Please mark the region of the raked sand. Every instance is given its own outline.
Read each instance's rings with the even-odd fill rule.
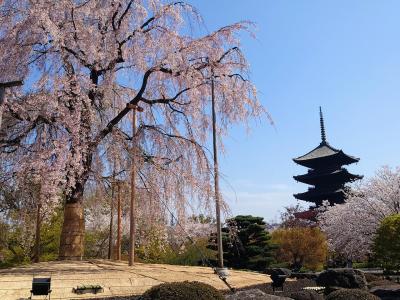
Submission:
[[[203,267],[181,266],[158,264],[150,264],[136,263],[131,267],[124,261],[92,260],[88,261],[61,261],[37,263],[27,266],[0,270],[0,300],[18,300],[27,299],[30,295],[31,286],[33,277],[51,277],[51,299],[85,299],[116,296],[135,295],[141,294],[152,286],[165,282],[184,281],[200,281],[211,285],[221,290],[227,289],[226,285],[214,274],[211,268]],[[271,282],[270,278],[266,275],[253,272],[237,271],[230,270],[230,275],[227,281],[232,287],[237,288]],[[72,288],[82,285],[101,285],[105,291],[96,295],[92,294],[77,295],[72,292]],[[33,299],[43,299],[43,296],[34,296]]]

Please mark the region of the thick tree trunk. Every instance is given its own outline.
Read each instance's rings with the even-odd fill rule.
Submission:
[[[66,203],[64,210],[64,221],[62,229],[60,244],[59,257],[60,260],[82,260],[84,252],[84,235],[85,231],[84,224],[84,217],[82,201],[79,201],[74,203]]]
[[[85,232],[83,203],[84,193],[84,188],[87,181],[92,160],[92,152],[89,150],[85,160],[83,160],[83,166],[86,171],[80,176],[75,177],[76,183],[74,187],[66,196],[66,200],[64,208],[64,220],[62,228],[59,252],[59,260],[82,260],[84,253],[84,238]]]

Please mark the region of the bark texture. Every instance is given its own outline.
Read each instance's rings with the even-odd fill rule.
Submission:
[[[62,260],[82,260],[84,252],[84,232],[85,234],[84,220],[83,207],[81,202],[77,202],[75,203],[66,203],[64,210],[64,221],[62,229],[60,244],[59,259]]]

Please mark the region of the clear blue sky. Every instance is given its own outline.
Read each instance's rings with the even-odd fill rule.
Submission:
[[[349,167],[350,171],[369,177],[382,165],[397,166],[400,158],[399,149],[400,121],[398,116],[400,104],[400,1],[370,1],[364,0],[320,1],[250,0],[246,1],[232,0],[190,0],[203,16],[207,28],[211,31],[227,24],[242,20],[251,20],[257,23],[257,41],[248,37],[243,38],[243,48],[251,65],[251,78],[258,88],[260,99],[270,112],[276,124],[275,129],[266,122],[255,125],[251,134],[247,135],[244,129],[237,127],[231,129],[230,137],[226,138],[227,154],[222,158],[221,171],[236,193],[237,201],[227,183],[223,189],[234,214],[251,214],[265,217],[267,221],[276,219],[283,206],[297,203],[291,194],[306,191],[306,185],[295,182],[292,176],[307,171],[302,167],[296,166],[291,159],[304,154],[319,144],[320,138],[318,107],[322,106],[324,112],[327,138],[331,145],[361,159],[359,163]]]

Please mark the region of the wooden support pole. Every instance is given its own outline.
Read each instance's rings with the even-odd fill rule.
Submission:
[[[35,242],[35,249],[33,262],[38,263],[40,260],[40,242],[41,220],[41,215],[40,217],[41,210],[41,206],[40,199],[38,205],[37,203],[36,219],[36,223]],[[39,192],[39,196],[40,198],[40,194]]]
[[[112,259],[113,257],[113,229],[114,209],[114,193],[115,175],[114,177],[115,172],[113,170],[113,180],[111,184],[111,190],[110,209],[110,218],[109,237],[108,255],[108,259]]]
[[[132,138],[131,161],[131,183],[130,212],[130,223],[129,246],[129,266],[133,266],[134,262],[135,247],[136,219],[136,186],[135,188],[136,182],[136,146],[137,148],[136,141],[136,111],[142,112],[144,109],[136,105],[129,104],[126,106],[132,110]]]
[[[116,257],[117,260],[121,260],[121,245],[122,229],[121,222],[122,216],[121,199],[120,186],[120,182],[117,182],[117,216],[117,241],[116,246],[117,250]]]

